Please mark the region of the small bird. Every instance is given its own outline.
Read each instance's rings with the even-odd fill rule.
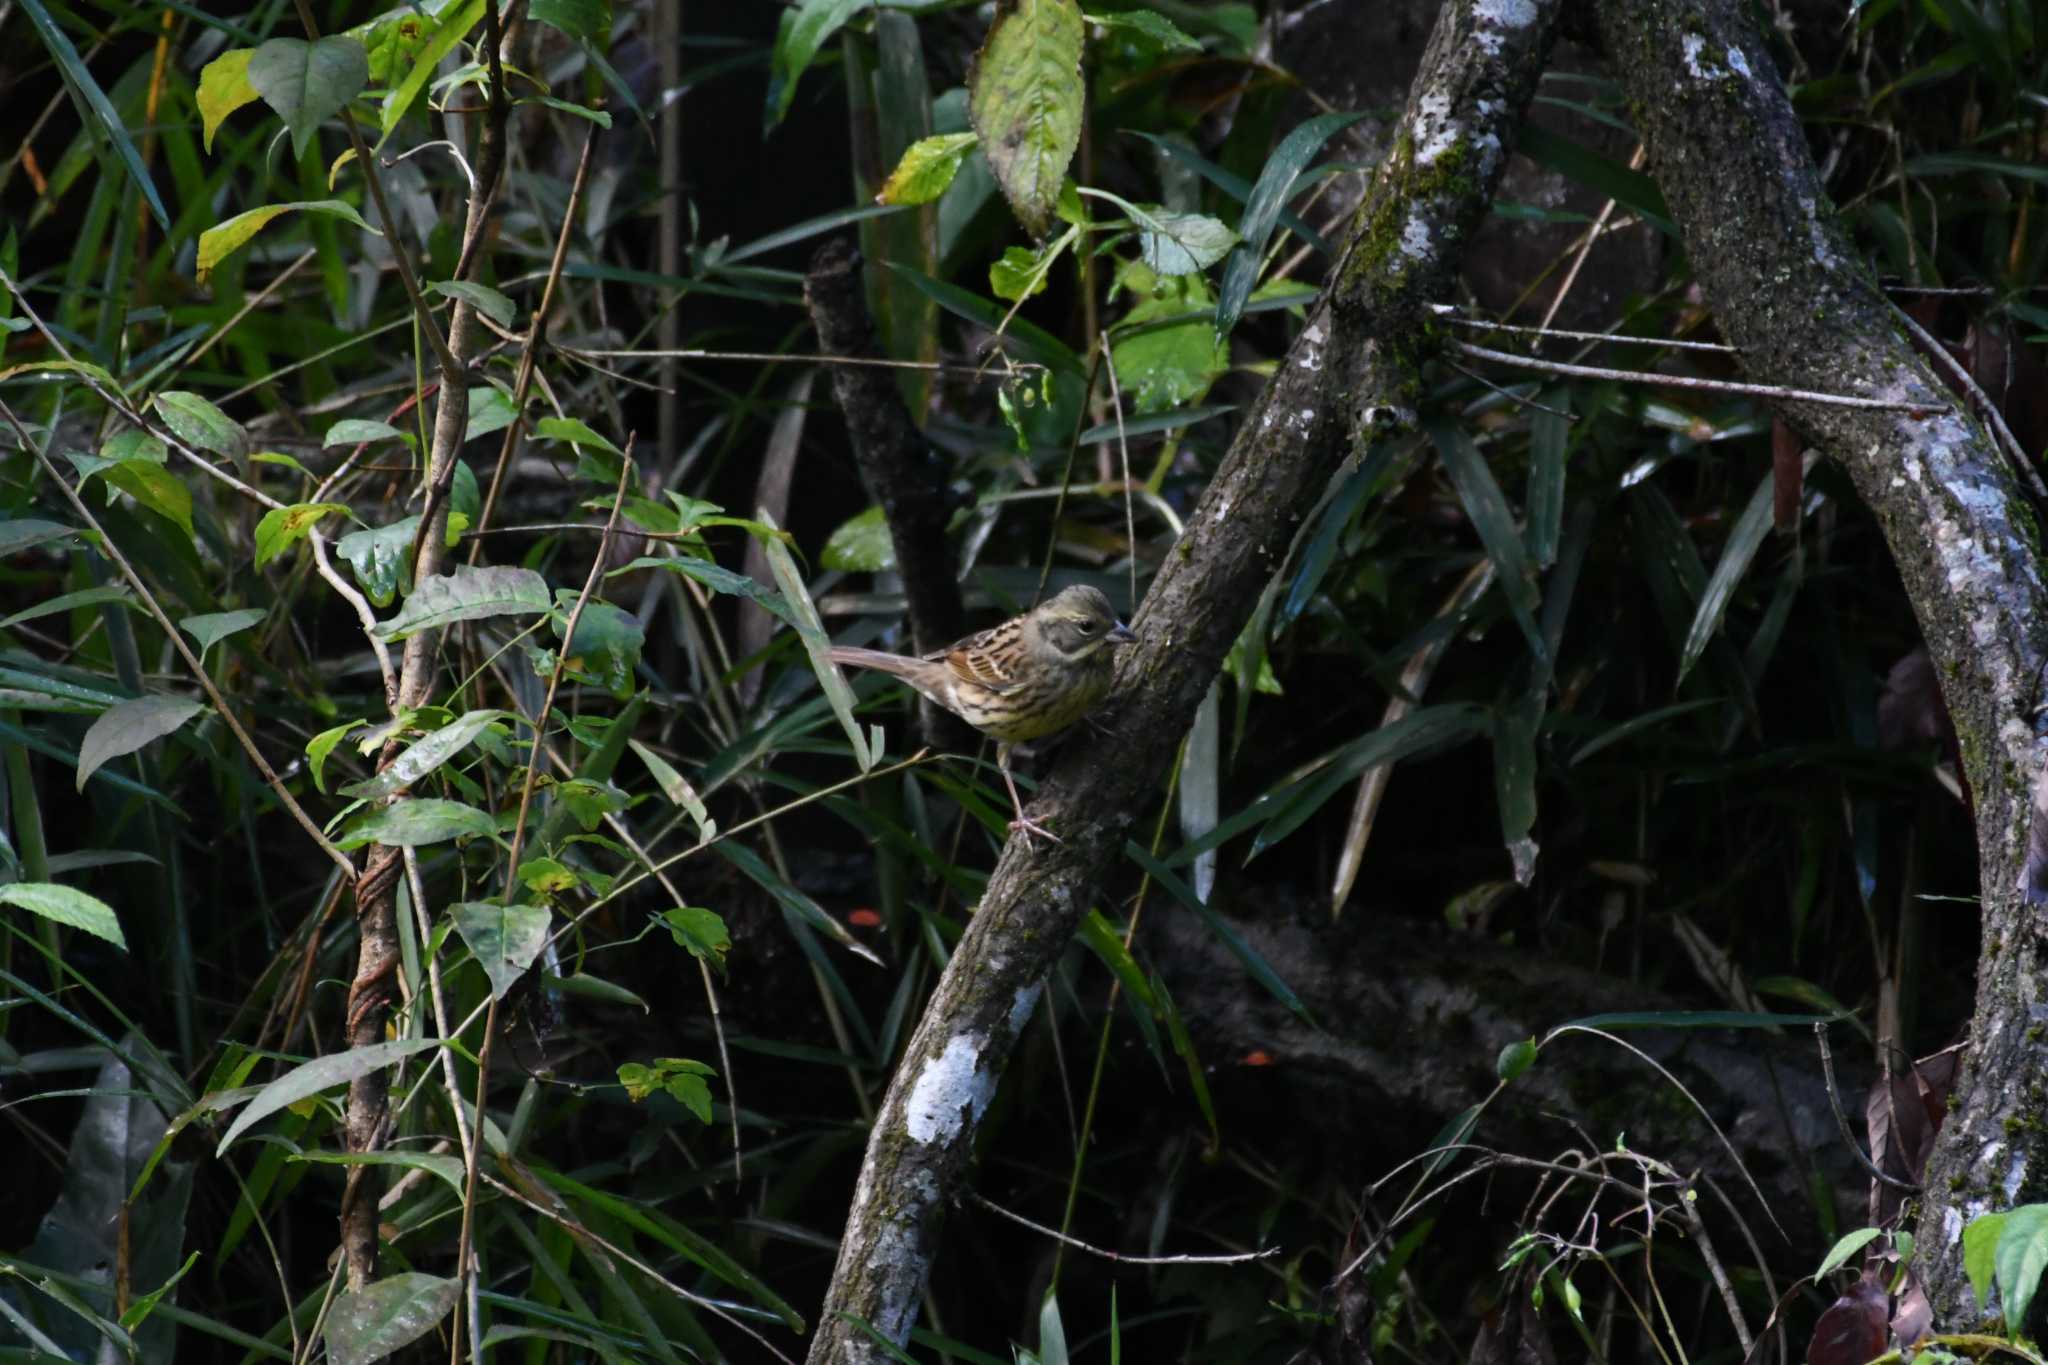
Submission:
[[[913,657],[854,647],[834,647],[829,654],[834,663],[879,670],[899,677],[926,697],[998,741],[997,760],[1016,811],[1010,827],[1058,841],[1056,836],[1026,818],[1009,766],[1013,745],[1050,735],[1081,719],[1104,699],[1112,682],[1113,660],[1108,647],[1133,642],[1137,637],[1117,619],[1105,594],[1090,585],[1070,586],[1026,613],[925,656]]]

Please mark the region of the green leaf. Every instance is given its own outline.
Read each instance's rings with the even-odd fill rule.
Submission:
[[[791,552],[780,538],[770,538],[760,542],[790,611],[790,619],[802,641],[827,700],[846,734],[860,770],[868,771],[878,761],[854,712],[856,700],[844,675],[830,659],[831,641],[809,596]],[[757,512],[757,519],[772,528],[775,523],[765,507]]]
[[[76,787],[80,792],[93,773],[109,760],[135,752],[155,740],[172,733],[197,714],[207,709],[202,703],[187,698],[159,695],[152,695],[125,701],[99,715],[87,730],[81,742],[77,766]]]
[[[920,139],[907,148],[877,195],[878,203],[890,205],[916,205],[938,200],[951,185],[967,156],[979,143],[978,133],[967,132],[936,135]]]
[[[498,290],[476,283],[461,281],[433,282],[429,287],[435,292],[452,299],[467,303],[476,311],[485,315],[503,327],[510,328],[517,312],[512,300]]]
[[[1733,529],[1701,596],[1684,644],[1678,675],[1680,684],[1701,657],[1716,632],[1720,629],[1728,604],[1772,528],[1775,475],[1766,471]]]
[[[411,69],[412,63],[429,39],[431,18],[425,13],[410,6],[398,6],[347,31],[365,46],[371,84],[388,87],[403,72]]]
[[[200,283],[205,283],[213,269],[230,254],[250,240],[272,221],[287,213],[298,211],[340,218],[365,231],[381,236],[380,232],[369,224],[352,205],[338,198],[269,205],[245,211],[201,233],[197,247],[196,276]]]
[[[1165,17],[1149,10],[1137,9],[1121,13],[1085,14],[1084,18],[1090,24],[1131,34],[1167,51],[1202,52],[1201,43],[1181,30]]]
[[[1206,321],[1198,318],[1176,323],[1161,320],[1207,310],[1214,300],[1205,281],[1198,274],[1163,278],[1142,263],[1131,263],[1120,272],[1118,282],[1140,298],[1113,331],[1112,355],[1121,389],[1130,397],[1134,411],[1147,414],[1169,411],[1201,400],[1228,367],[1228,350]]]
[[[1267,160],[1248,197],[1238,230],[1242,240],[1232,251],[1223,273],[1215,327],[1219,338],[1227,338],[1241,316],[1255,286],[1268,241],[1299,176],[1329,137],[1365,116],[1360,113],[1333,113],[1314,116],[1290,131]]]
[[[466,442],[509,426],[516,417],[510,398],[496,387],[487,383],[470,388],[467,395],[467,423],[464,436]]]
[[[362,726],[364,722],[357,720],[351,720],[321,732],[308,741],[306,748],[310,770],[317,789],[324,794],[326,790],[323,778],[325,761],[335,747],[351,732]]]
[[[366,443],[389,439],[406,440],[409,434],[385,422],[362,419],[343,419],[333,424],[321,439],[323,449],[339,445]]]
[[[225,51],[210,61],[202,70],[195,101],[202,118],[203,148],[210,154],[215,134],[226,118],[236,110],[260,99],[260,95],[248,79],[248,68],[255,50],[250,47]]]
[[[628,739],[628,745],[642,760],[671,804],[682,807],[698,827],[700,843],[714,837],[717,826],[694,787],[665,759],[637,739]]]
[[[998,185],[1022,225],[1035,237],[1043,237],[1052,223],[1056,202],[1079,141],[1085,85],[1080,72],[1085,29],[1075,0],[1016,0],[1000,8],[969,75],[969,117]]]
[[[507,713],[498,710],[481,709],[468,712],[422,738],[406,749],[388,766],[374,776],[341,789],[342,795],[364,800],[378,800],[414,785],[464,750],[493,723],[506,718]]]
[[[344,836],[335,842],[344,852],[373,843],[399,847],[420,847],[462,838],[492,837],[496,832],[496,821],[489,813],[458,802],[439,799],[405,798],[351,823]]]
[[[1020,246],[1007,247],[1001,257],[989,265],[990,291],[999,298],[1014,302],[1042,292],[1047,286],[1051,263],[1063,252],[1066,238],[1036,250]]]
[[[117,602],[132,608],[137,606],[125,584],[77,590],[37,603],[0,620],[0,631],[14,625],[79,608],[111,602]]]
[[[786,622],[796,625],[797,616],[789,601],[779,592],[754,581],[751,577],[725,568],[709,561],[686,556],[667,558],[644,556],[611,573],[617,574],[648,568],[663,569],[690,577],[717,592],[746,597]]]
[[[567,667],[609,689],[613,695],[622,699],[632,693],[634,671],[640,659],[645,630],[636,615],[608,602],[589,601],[578,618],[573,641],[562,642],[562,652]],[[557,594],[557,612],[552,620],[553,634],[561,641],[577,594],[564,589]]]
[[[763,124],[764,137],[785,117],[793,101],[797,83],[826,41],[868,4],[868,0],[804,0],[799,6],[783,9],[770,61],[770,73]]]
[[[325,1327],[328,1358],[334,1365],[374,1365],[431,1332],[456,1305],[460,1282],[417,1272],[405,1272],[336,1296]]]
[[[430,578],[419,584],[394,618],[377,626],[376,635],[387,642],[398,641],[424,630],[437,629],[458,622],[504,615],[548,612],[552,604],[544,578],[536,572],[524,568],[459,566],[452,574]]]
[[[1517,134],[1516,150],[1538,163],[1632,209],[1661,231],[1675,238],[1678,234],[1661,193],[1652,177],[1601,155],[1572,140],[1552,132],[1532,122],[1526,122]]]
[[[1145,263],[1164,276],[1191,274],[1205,269],[1224,257],[1238,241],[1238,234],[1215,218],[1195,213],[1175,213],[1160,211],[1141,219],[1140,250]]]
[[[886,521],[883,508],[878,505],[869,507],[843,523],[831,533],[820,555],[820,562],[824,568],[835,571],[871,573],[892,570],[895,566],[894,546]]]
[[[410,58],[410,65],[403,78],[386,96],[382,111],[379,145],[389,136],[437,71],[440,62],[484,16],[485,0],[469,0],[463,4],[444,9],[432,33]]]
[[[202,661],[207,651],[220,640],[257,624],[267,618],[267,610],[259,608],[248,608],[234,611],[193,616],[180,620],[178,625],[198,642]]]
[[[1648,1029],[1693,1029],[1810,1028],[1816,1023],[1833,1023],[1837,1016],[1734,1011],[1672,1011],[1615,1012],[1577,1018],[1557,1026],[1549,1032],[1553,1035],[1564,1029],[1583,1029],[1613,1032]]]
[[[384,527],[352,531],[335,542],[336,552],[348,562],[358,584],[372,603],[379,608],[390,606],[402,581],[409,553],[421,519],[416,514]]]
[[[1995,1275],[1994,1256],[2005,1225],[2011,1214],[2007,1211],[1981,1215],[1971,1220],[1964,1229],[1963,1242],[1965,1269],[1980,1309],[1988,1306]]]
[[[58,539],[79,536],[80,532],[73,527],[35,518],[0,519],[0,558],[10,557],[35,545]]]
[[[316,1058],[296,1067],[258,1091],[228,1129],[215,1153],[221,1156],[239,1136],[270,1115],[331,1088],[348,1083],[428,1049],[441,1046],[439,1039],[413,1039],[380,1043]]]
[[[1532,615],[1539,595],[1520,529],[1492,472],[1462,428],[1446,423],[1431,423],[1428,430],[1469,518],[1498,571],[1499,582],[1532,653],[1539,661],[1548,659],[1548,649]]]
[[[1194,892],[1180,876],[1134,841],[1126,841],[1125,853],[1184,906],[1194,911],[1263,988],[1304,1022],[1316,1027],[1314,1020],[1297,994],[1242,935]]]
[[[335,115],[368,84],[368,55],[360,39],[336,34],[311,43],[297,38],[274,38],[258,47],[250,58],[246,71],[248,82],[287,125],[292,135],[295,156],[303,156],[322,122]]]
[[[695,957],[723,969],[731,943],[727,926],[721,917],[707,908],[680,907],[662,913],[659,917],[668,927],[676,943]]]
[[[101,446],[99,456],[114,463],[138,460],[161,465],[168,462],[168,449],[160,439],[147,431],[137,428],[129,428],[110,437]]]
[[[100,476],[107,484],[128,494],[145,507],[169,520],[183,531],[189,540],[193,535],[191,492],[188,487],[162,464],[145,459],[123,461],[100,471]]]
[[[564,417],[549,417],[536,422],[533,431],[534,439],[560,440],[577,445],[590,445],[616,457],[624,454],[619,448],[579,419]]]
[[[1812,1277],[1815,1281],[1823,1280],[1834,1271],[1842,1267],[1857,1251],[1883,1235],[1883,1229],[1876,1227],[1865,1227],[1841,1236],[1825,1256]]]
[[[40,0],[23,0],[23,6],[36,32],[51,55],[69,92],[97,129],[98,135],[111,147],[148,204],[158,224],[168,234],[171,229],[170,218],[147,169],[128,132],[126,123],[87,69],[70,40]]]
[[[197,394],[185,391],[166,391],[155,396],[154,406],[165,423],[180,439],[193,446],[232,459],[239,459],[248,448],[247,432],[211,402]]]
[[[612,29],[612,12],[610,0],[530,0],[529,18],[549,25],[579,41],[594,44],[601,50],[608,45]]]
[[[1997,1285],[2008,1334],[2016,1339],[2024,1329],[2031,1303],[2039,1286],[2044,1269],[2048,1269],[2048,1204],[2035,1203],[2011,1209],[1999,1237],[1993,1258]]]
[[[1570,391],[1560,386],[1547,389],[1539,396],[1542,406],[1530,412],[1530,465],[1526,501],[1526,540],[1529,557],[1538,568],[1548,569],[1556,563],[1562,527],[1569,420]]]
[[[127,951],[125,941],[115,911],[104,902],[84,892],[55,883],[37,882],[0,883],[0,905],[12,905],[50,920],[88,932]]]
[[[532,905],[506,906],[480,902],[458,902],[449,908],[458,932],[490,980],[493,998],[503,1000],[546,946],[552,916],[547,907]]]
[[[305,503],[270,509],[259,521],[255,531],[255,566],[260,569],[304,538],[321,519],[334,514],[347,515],[351,509],[344,503]]]
[[[1501,1049],[1496,1061],[1496,1075],[1504,1082],[1512,1082],[1525,1072],[1538,1056],[1537,1044],[1532,1037],[1509,1043]]]

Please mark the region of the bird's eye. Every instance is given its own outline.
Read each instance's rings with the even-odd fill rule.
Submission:
[[[1098,623],[1091,620],[1084,620],[1079,623],[1079,627],[1084,634],[1089,633],[1093,633],[1098,627]]]

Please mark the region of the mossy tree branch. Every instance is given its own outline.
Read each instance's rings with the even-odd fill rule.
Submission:
[[[1433,344],[1425,305],[1448,292],[1466,239],[1485,213],[1520,118],[1541,71],[1558,1],[1448,0],[1411,90],[1400,136],[1353,222],[1339,274],[1248,416],[1133,621],[1141,642],[1124,650],[1117,691],[1087,745],[1071,745],[1033,803],[1035,820],[1058,827],[1063,843],[1033,848],[1013,837],[906,1050],[872,1130],[836,1268],[808,1359],[815,1364],[881,1361],[888,1356],[852,1320],[865,1321],[894,1343],[906,1341],[937,1243],[943,1207],[963,1183],[981,1117],[1039,994],[1041,978],[1069,941],[1101,877],[1121,852],[1134,816],[1148,807],[1195,710],[1288,548],[1292,533],[1349,455],[1413,425],[1421,361]]]
[[[1784,402],[1780,414],[1847,473],[1881,524],[1935,662],[1973,794],[1980,860],[1984,942],[1970,1052],[1929,1170],[1917,1256],[1939,1324],[1958,1331],[1977,1315],[1963,1270],[1960,1237],[1965,1220],[1980,1212],[2048,1194],[2048,1130],[2039,1119],[2048,1085],[2048,1047],[2034,1022],[2048,1006],[2048,944],[2025,894],[2025,858],[2033,789],[2048,756],[2048,722],[2038,710],[2048,666],[2048,598],[2037,515],[1995,442],[1937,382],[1836,219],[1767,46],[1740,0],[1595,0],[1590,8],[1707,301],[1752,379],[1919,405],[1920,414]]]

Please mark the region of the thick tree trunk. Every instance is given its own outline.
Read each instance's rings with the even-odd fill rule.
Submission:
[[[1977,1314],[1961,1265],[1961,1232],[1970,1216],[2048,1194],[2048,1128],[2040,1121],[2048,1079],[2048,1047],[2035,1022],[2048,1007],[2048,944],[2023,893],[2029,795],[2048,755],[2048,730],[2038,709],[2048,668],[2048,609],[2039,526],[2010,463],[1929,372],[1837,221],[1765,44],[1740,0],[1594,0],[1599,32],[1710,307],[1753,380],[1917,404],[1922,414],[1781,402],[1779,412],[1827,456],[1840,462],[1881,522],[1936,664],[1976,804],[1984,934],[1971,1043],[1952,1111],[1926,1177],[1918,1255],[1939,1325],[1960,1330]]]
[[[895,1344],[906,1341],[936,1246],[943,1207],[964,1182],[978,1127],[1048,968],[1071,938],[1102,872],[1120,852],[1135,814],[1156,800],[1158,781],[1264,585],[1281,564],[1294,531],[1348,454],[1375,438],[1411,427],[1429,333],[1426,305],[1448,291],[1463,244],[1483,215],[1542,65],[1557,0],[1449,0],[1425,55],[1394,148],[1355,219],[1334,284],[1256,403],[1133,622],[1142,642],[1124,650],[1118,689],[1089,745],[1071,745],[1033,807],[1037,822],[1056,824],[1065,842],[1033,848],[1013,837],[904,1054],[873,1129],[809,1360],[815,1365],[887,1360],[860,1322]]]

